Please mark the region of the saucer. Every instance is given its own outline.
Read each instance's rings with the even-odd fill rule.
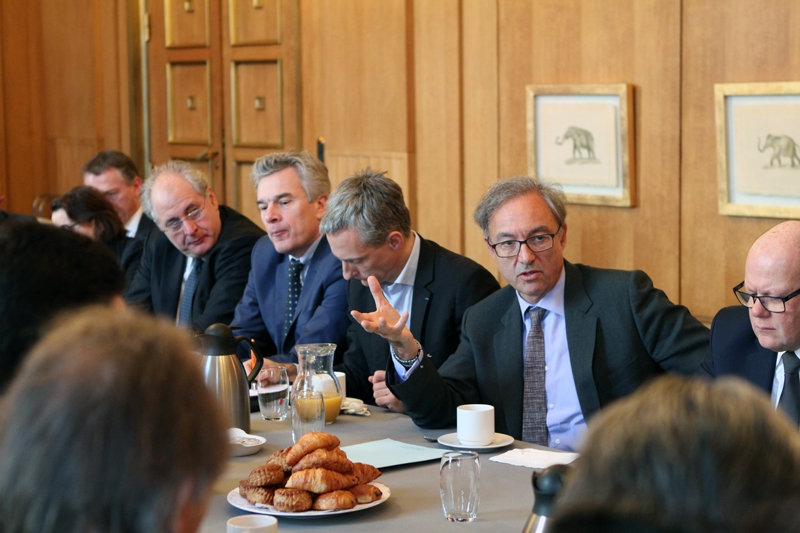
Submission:
[[[438,439],[438,443],[444,446],[458,449],[477,450],[488,450],[501,448],[509,445],[514,442],[514,438],[508,435],[499,433],[495,433],[494,437],[491,443],[487,445],[478,446],[472,445],[464,445],[459,442],[457,437],[457,433],[450,433],[440,436]]]

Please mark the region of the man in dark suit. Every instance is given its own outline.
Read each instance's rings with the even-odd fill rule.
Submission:
[[[432,366],[439,367],[455,349],[458,344],[462,316],[467,308],[500,288],[497,281],[486,269],[469,259],[449,251],[432,241],[426,240],[411,230],[410,215],[403,198],[402,188],[383,174],[367,170],[343,181],[332,194],[320,228],[327,237],[334,255],[340,259],[344,277],[349,280],[348,305],[350,310],[368,310],[375,305],[365,280],[371,275],[376,279],[379,287],[397,308],[410,315],[410,326],[415,336],[428,345]],[[402,406],[385,384],[385,370],[391,354],[387,341],[368,333],[357,323],[353,322],[348,331],[348,348],[342,365],[337,368],[347,375],[347,395],[397,411],[402,411]]]
[[[718,312],[712,323],[710,350],[703,364],[703,372],[710,376],[735,375],[748,380],[771,395],[773,406],[781,405],[791,414],[798,406],[783,403],[789,401],[789,395],[783,396],[787,380],[786,372],[794,376],[788,379],[790,391],[797,384],[797,371],[791,372],[787,366],[796,366],[798,358],[795,352],[800,351],[800,297],[800,254],[800,221],[789,221],[777,225],[757,239],[750,249],[746,260],[744,281],[733,290],[742,305],[724,308]]]
[[[457,406],[469,403],[488,403],[495,407],[495,429],[519,439],[564,449],[576,449],[589,418],[610,402],[631,392],[647,379],[667,370],[689,375],[698,370],[708,346],[708,330],[683,307],[672,304],[644,273],[600,269],[568,263],[563,257],[567,233],[565,196],[559,187],[522,176],[500,181],[489,190],[475,211],[475,220],[483,230],[488,248],[509,285],[472,307],[464,315],[460,346],[437,373],[427,362],[427,350],[405,326],[405,317],[389,306],[373,279],[368,280],[378,312],[353,314],[366,330],[378,333],[390,340],[396,359],[410,370],[400,373],[393,364],[388,367],[387,383],[417,424],[423,427],[445,427],[455,423]]]
[[[320,343],[336,343],[339,359],[346,348],[346,333],[349,323],[347,311],[347,290],[340,263],[332,254],[327,239],[319,233],[319,223],[324,213],[331,188],[327,169],[323,163],[304,151],[268,154],[256,161],[251,174],[251,180],[257,192],[257,204],[268,235],[259,240],[253,250],[250,275],[242,298],[236,308],[233,325],[241,327],[236,334],[253,339],[264,355],[278,362],[297,363],[296,354],[289,352],[295,344]],[[300,290],[295,296],[290,295],[293,284]],[[295,373],[295,365],[287,365],[290,375]]]
[[[142,199],[145,210],[158,225],[163,233],[154,234],[148,239],[138,270],[126,296],[126,301],[135,306],[175,319],[178,324],[200,331],[215,323],[229,324],[233,318],[234,310],[243,293],[250,270],[250,257],[254,244],[265,233],[248,219],[231,208],[219,204],[203,173],[189,165],[179,161],[171,161],[155,169],[142,187]]]
[[[113,205],[124,225],[128,237],[146,240],[151,231],[157,229],[151,218],[144,214],[139,197],[143,182],[135,163],[124,153],[112,150],[106,150],[99,153],[86,163],[83,168],[84,184],[98,189],[104,193]]]

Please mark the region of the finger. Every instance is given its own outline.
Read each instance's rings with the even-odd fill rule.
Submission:
[[[370,376],[370,381],[374,384],[382,382],[385,382],[385,376],[386,372],[382,370],[378,370],[372,375],[374,376]]]
[[[369,276],[367,280],[369,288],[374,300],[377,309],[380,309],[383,304],[388,304],[381,288],[380,284],[375,276]]]

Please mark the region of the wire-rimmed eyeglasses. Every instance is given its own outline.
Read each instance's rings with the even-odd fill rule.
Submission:
[[[502,241],[494,244],[488,243],[494,250],[497,256],[501,258],[508,258],[517,256],[521,249],[523,242],[533,253],[547,251],[553,247],[554,243],[554,237],[560,232],[561,226],[560,224],[557,231],[551,234],[540,234],[532,236],[525,240],[512,240]]]
[[[182,232],[184,220],[194,222],[204,218],[205,200],[203,206],[192,209],[186,213],[184,217],[171,220],[165,224],[165,231],[175,234]]]
[[[732,289],[739,303],[749,308],[754,306],[756,300],[760,301],[763,308],[771,313],[783,313],[786,309],[785,303],[789,300],[800,294],[800,289],[797,290],[784,297],[766,296],[749,294],[741,290],[744,285],[744,280]]]

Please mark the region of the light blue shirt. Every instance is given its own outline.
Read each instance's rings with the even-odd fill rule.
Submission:
[[[777,409],[779,400],[783,390],[785,378],[784,370],[784,366],[782,361],[782,357],[785,352],[779,352],[777,355],[777,359],[773,381],[771,396],[772,405]],[[797,356],[797,351],[794,352]]]
[[[563,268],[558,283],[534,307],[540,307],[547,310],[542,320],[542,325],[545,349],[545,383],[547,403],[547,423],[550,447],[571,451],[577,450],[586,426],[579,401],[572,371],[566,332],[566,324],[564,304],[565,272]],[[522,340],[522,353],[524,359],[526,340],[532,323],[527,309],[532,306],[517,293],[518,301],[524,324],[524,330]]]
[[[305,268],[317,249],[322,239],[322,235],[319,235],[315,241],[311,245],[301,257],[295,257],[289,254],[290,260],[295,259],[301,262],[304,267],[301,272],[301,287],[304,283],[308,270],[309,269]]]
[[[384,283],[380,284],[384,295],[387,300],[399,313],[408,312],[409,314],[406,326],[410,328],[414,285],[419,259],[421,241],[416,233],[412,231],[412,237],[414,241],[411,252],[403,269],[394,282],[390,284]],[[411,368],[407,370],[392,357],[391,357],[395,370],[397,378],[397,382],[403,383],[419,363],[418,359]]]

